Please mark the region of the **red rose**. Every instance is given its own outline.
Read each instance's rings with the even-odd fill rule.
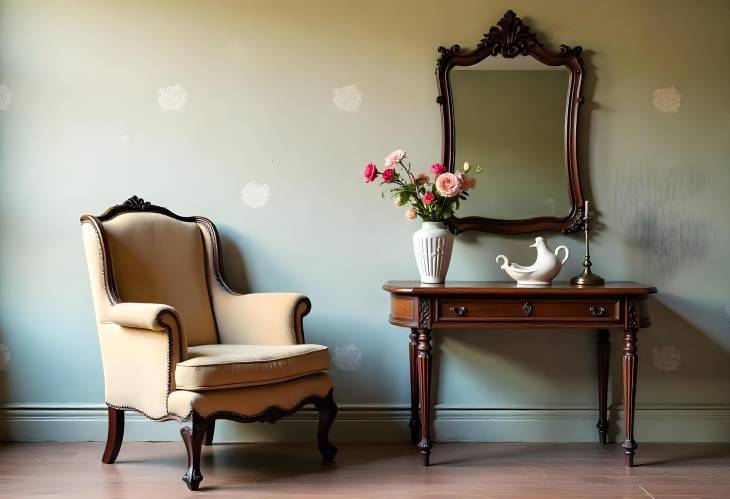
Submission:
[[[446,172],[446,169],[443,164],[439,163],[435,163],[430,166],[432,172],[436,175],[441,175],[441,174]]]
[[[433,203],[435,199],[435,197],[432,193],[428,192],[422,195],[422,203],[423,201],[424,205],[429,205]]]
[[[394,177],[395,173],[395,169],[393,168],[386,168],[382,173],[382,178],[384,182],[388,182]]]
[[[378,174],[377,168],[374,163],[370,163],[365,166],[364,173],[365,182],[367,183],[371,182],[375,180]]]

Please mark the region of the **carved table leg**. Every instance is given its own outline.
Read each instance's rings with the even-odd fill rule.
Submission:
[[[205,435],[204,446],[211,446],[213,442],[214,435],[215,429],[215,421],[216,420],[212,419],[207,422],[206,426]]]
[[[418,444],[421,425],[419,415],[419,390],[417,366],[418,348],[418,329],[412,329],[409,338],[409,364],[410,378],[411,402],[409,427],[411,432],[411,444]]]
[[[205,418],[193,413],[188,421],[183,421],[180,432],[187,451],[188,468],[182,479],[191,491],[198,490],[199,485],[203,478],[200,468],[200,459],[202,443],[205,437],[207,423]]]
[[[321,455],[324,462],[332,462],[339,450],[329,442],[329,432],[338,412],[338,408],[333,398],[333,390],[330,390],[325,398],[320,401],[315,402],[315,406],[319,413],[318,436],[318,447]]]
[[[428,329],[419,329],[418,344],[418,356],[417,360],[420,407],[421,433],[421,439],[418,445],[425,466],[429,466],[430,455],[432,444],[430,436],[431,418],[431,368],[432,364],[431,345],[431,331]]]
[[[598,421],[596,425],[599,433],[599,443],[606,444],[609,425],[607,417],[607,400],[609,373],[609,362],[610,346],[609,331],[605,329],[598,330],[597,349],[598,381]]]
[[[124,411],[110,407],[108,407],[108,432],[106,445],[102,458],[102,462],[106,464],[113,464],[117,457],[123,441],[125,416],[124,418]]]
[[[623,391],[624,407],[625,429],[625,438],[622,446],[625,450],[625,463],[627,467],[633,466],[635,449],[638,447],[634,439],[634,426],[635,404],[638,358],[637,353],[636,338],[639,327],[637,304],[630,302],[628,310],[625,331],[622,363],[623,375]]]

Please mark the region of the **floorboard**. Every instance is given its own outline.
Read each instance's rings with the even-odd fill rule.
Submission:
[[[623,451],[618,445],[562,444],[449,443],[436,445],[432,457],[432,467],[423,468],[413,447],[406,444],[341,444],[336,464],[321,464],[314,444],[220,444],[203,448],[201,490],[194,496],[217,497],[381,498],[434,497],[527,498],[628,497],[645,498],[730,498],[730,444],[643,444],[637,454],[638,467],[628,470],[623,467]],[[185,453],[182,443],[124,443],[116,465],[104,465],[99,461],[104,447],[101,443],[0,444],[0,497],[136,497],[171,498],[189,494],[180,478],[185,469]]]

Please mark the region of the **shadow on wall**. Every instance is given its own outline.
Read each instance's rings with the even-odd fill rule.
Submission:
[[[595,336],[584,330],[467,330],[437,330],[434,335],[434,391],[433,396],[437,403],[447,403],[456,396],[460,399],[458,403],[480,406],[487,404],[496,399],[523,406],[539,407],[545,405],[553,405],[557,400],[569,406],[588,396],[584,379],[589,371],[592,377],[595,369]],[[440,379],[451,378],[443,384],[452,386],[456,379],[461,387],[460,393],[440,393]],[[442,359],[448,359],[445,364],[441,365]],[[596,384],[591,380],[590,387]]]
[[[220,228],[219,234],[222,248],[222,270],[224,281],[230,286],[232,290],[243,294],[251,292],[249,279],[243,254],[234,240],[228,233],[229,228],[224,226]]]
[[[712,401],[712,393],[720,393],[727,392],[727,367],[730,363],[730,352],[713,338],[688,322],[656,298],[650,298],[651,327],[640,331],[638,337],[639,370],[637,392],[637,404],[677,405],[675,400],[681,400],[683,405],[715,403],[725,405],[729,402],[728,398]],[[622,404],[622,385],[621,354],[623,333],[615,330],[612,334],[611,372],[609,392],[609,438],[617,439],[616,429]]]
[[[438,330],[434,336],[434,387],[439,387],[439,378],[449,370],[448,377],[459,376],[465,389],[475,389],[490,400],[494,392],[501,392],[495,398],[510,400],[527,400],[536,405],[553,404],[553,395],[561,394],[560,402],[568,405],[597,406],[595,333],[589,330],[539,331],[505,330]],[[680,406],[691,408],[696,404],[725,405],[729,401],[716,395],[726,393],[727,367],[730,363],[730,352],[710,336],[688,322],[656,298],[650,298],[651,327],[641,330],[638,335],[639,375],[637,402],[638,406],[669,408]],[[622,374],[621,365],[623,330],[613,329],[611,333],[609,416],[614,433],[608,436],[615,438],[616,423],[622,406]],[[452,397],[453,393],[439,393],[432,394],[437,402]],[[441,365],[441,359],[450,357],[457,365]],[[478,406],[485,401],[470,400]]]

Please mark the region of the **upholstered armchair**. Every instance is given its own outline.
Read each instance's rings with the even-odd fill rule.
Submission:
[[[81,219],[101,349],[109,421],[108,436],[102,462],[113,464],[122,445],[125,411],[136,411],[155,421],[175,420],[181,422],[181,434],[188,454],[188,467],[183,479],[191,490],[197,490],[203,477],[200,471],[201,445],[211,445],[217,418],[244,422],[274,422],[306,405],[313,404],[319,412],[318,445],[323,461],[333,461],[337,449],[328,442],[328,433],[337,413],[328,372],[329,356],[327,347],[304,342],[302,321],[311,308],[307,297],[292,293],[265,293],[237,294],[226,285],[221,272],[221,246],[214,223],[204,217],[183,217],[133,196],[123,204],[114,206],[98,217],[85,215]]]

